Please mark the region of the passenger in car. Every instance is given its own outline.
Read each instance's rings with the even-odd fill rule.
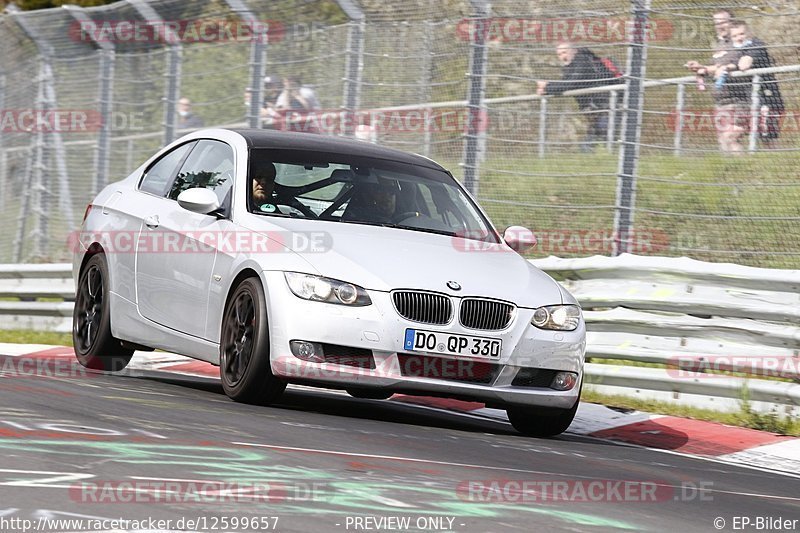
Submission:
[[[396,212],[396,205],[398,188],[390,184],[363,183],[358,185],[343,215],[344,220],[379,223],[390,223]]]

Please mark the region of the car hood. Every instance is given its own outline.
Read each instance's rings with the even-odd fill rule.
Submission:
[[[274,238],[276,229],[287,232],[277,239],[286,243],[295,242],[289,247],[324,276],[353,283],[370,290],[385,291],[404,288],[427,290],[461,296],[482,296],[511,301],[522,307],[533,307],[562,303],[562,297],[558,284],[550,277],[504,245],[480,242],[416,231],[346,223],[313,221],[272,217],[257,217],[248,224],[250,229]],[[462,289],[455,291],[448,288],[447,281],[456,281]]]

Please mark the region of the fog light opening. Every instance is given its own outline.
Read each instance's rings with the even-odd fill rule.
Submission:
[[[291,351],[295,357],[305,361],[316,363],[325,363],[323,347],[319,344],[305,341],[296,341],[298,340],[290,342]]]
[[[577,374],[570,372],[558,372],[554,378],[550,386],[553,389],[561,391],[567,391],[573,389],[577,383],[578,379]]]

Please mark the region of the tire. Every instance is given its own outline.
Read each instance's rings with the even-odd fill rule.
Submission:
[[[233,293],[226,307],[223,319],[220,341],[220,375],[224,391],[228,397],[238,402],[262,405],[267,405],[277,400],[286,387],[286,383],[275,377],[271,372],[270,361],[269,331],[264,291],[258,278],[247,278],[239,284]]]
[[[389,398],[395,393],[379,389],[352,388],[345,391],[350,395],[355,398],[361,399],[384,400]]]
[[[134,351],[123,346],[122,342],[112,335],[111,326],[109,278],[107,265],[104,254],[95,254],[81,270],[77,289],[73,315],[73,343],[77,360],[83,366],[90,369],[113,372],[121,371],[128,365]]]
[[[506,409],[509,420],[512,425],[519,433],[531,437],[552,437],[560,434],[567,430],[574,418],[581,400],[577,399],[572,408],[566,409],[527,407],[510,407]]]

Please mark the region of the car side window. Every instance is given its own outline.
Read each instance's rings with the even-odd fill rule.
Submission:
[[[165,196],[169,185],[176,172],[178,166],[194,145],[194,141],[179,146],[163,156],[148,168],[145,172],[139,187],[140,191],[147,192],[159,196]]]
[[[214,191],[217,195],[221,205],[225,204],[226,196],[233,186],[234,168],[234,154],[232,148],[223,142],[210,140],[199,140],[196,145],[182,166],[170,188],[168,198],[175,200],[183,191],[193,188],[206,188]]]

